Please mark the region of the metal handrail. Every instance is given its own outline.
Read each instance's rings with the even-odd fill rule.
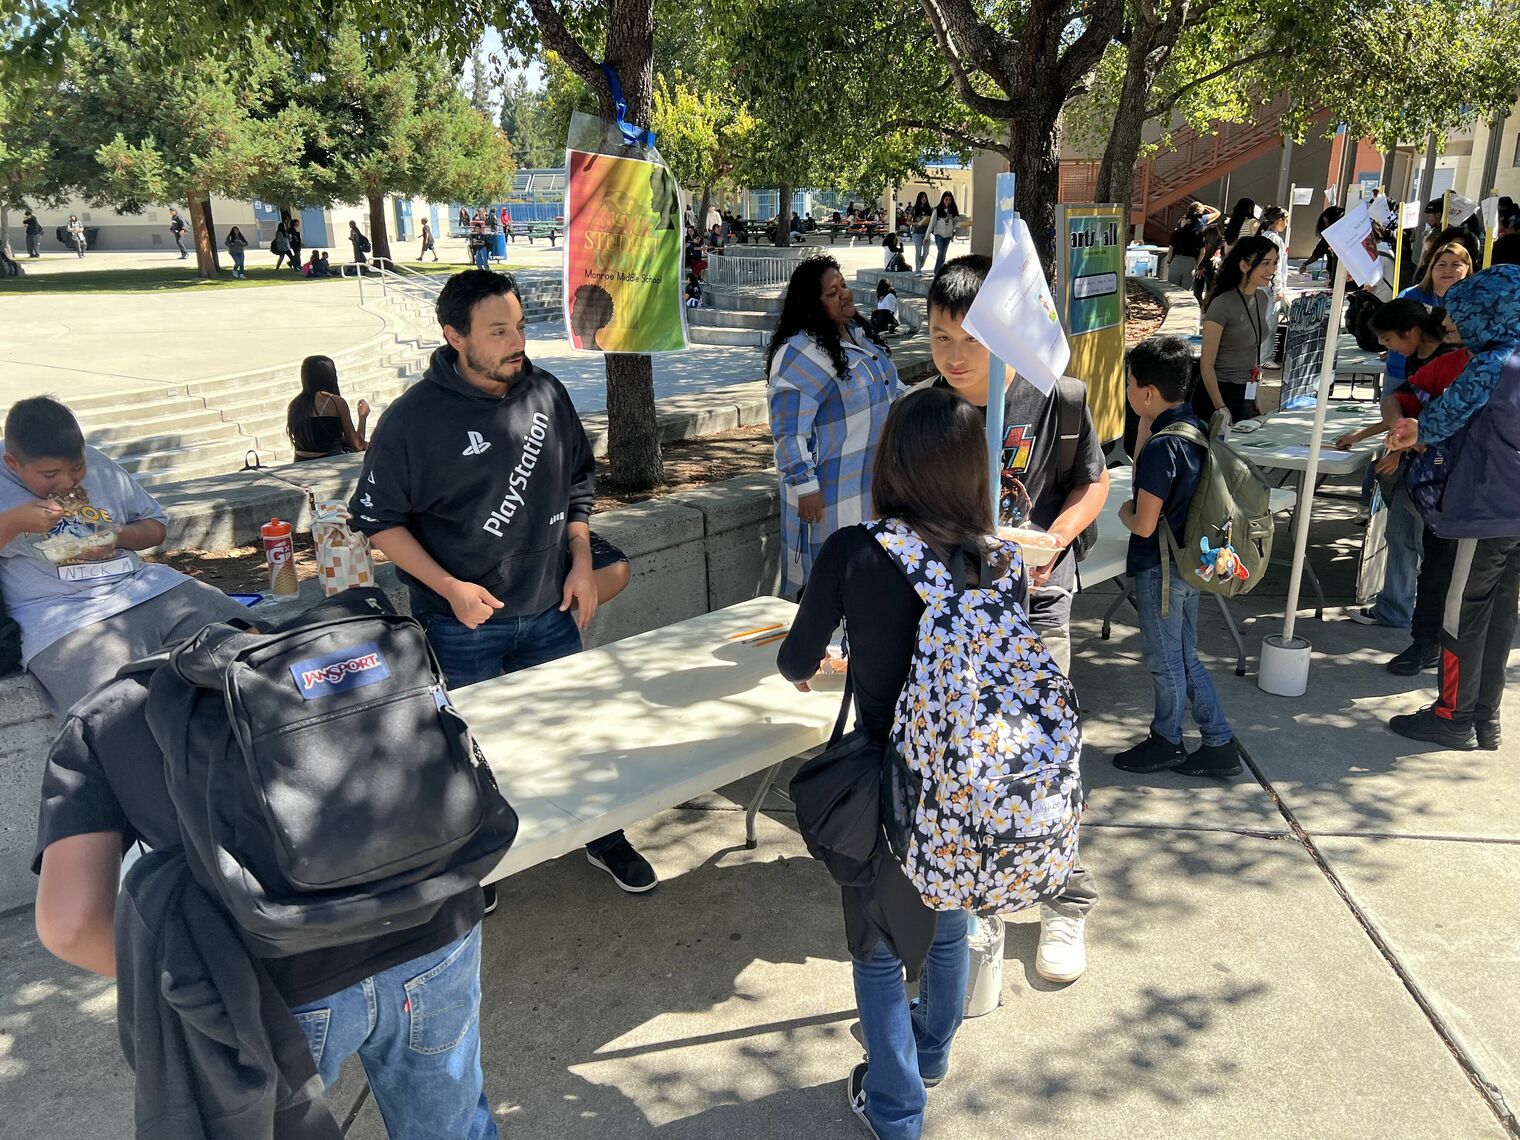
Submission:
[[[769,289],[785,288],[798,264],[798,259],[772,256],[737,256],[729,254],[715,257],[708,261],[705,281],[709,286],[731,289]]]

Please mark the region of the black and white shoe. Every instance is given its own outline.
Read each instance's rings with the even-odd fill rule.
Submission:
[[[847,1101],[852,1111],[861,1124],[870,1135],[879,1139],[879,1135],[870,1122],[866,1114],[866,1094],[864,1088],[864,1082],[868,1069],[868,1062],[862,1061],[855,1066],[847,1077],[846,1084]]]
[[[648,861],[635,850],[627,840],[623,839],[599,856],[588,850],[587,857],[590,864],[607,872],[614,880],[620,889],[628,893],[645,893],[655,888],[660,880]]]
[[[1372,607],[1349,608],[1346,615],[1349,620],[1358,624],[1370,626],[1381,624],[1374,615]]]

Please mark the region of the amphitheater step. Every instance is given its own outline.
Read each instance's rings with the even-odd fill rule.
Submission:
[[[764,347],[769,343],[771,334],[768,330],[749,328],[733,328],[693,325],[688,328],[690,343],[709,346]]]
[[[776,314],[762,311],[707,308],[687,309],[688,326],[692,327],[762,329],[769,331],[774,328],[776,323]]]

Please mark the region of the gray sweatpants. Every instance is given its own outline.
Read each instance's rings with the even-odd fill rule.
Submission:
[[[191,580],[121,613],[63,636],[34,656],[27,667],[54,716],[61,718],[74,704],[115,677],[122,666],[189,637],[213,623],[248,617],[249,609],[203,582]]]

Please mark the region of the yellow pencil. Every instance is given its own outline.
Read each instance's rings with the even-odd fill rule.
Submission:
[[[730,640],[737,640],[745,638],[772,630],[780,629],[783,623],[775,623],[770,625],[731,635],[727,638]]]

